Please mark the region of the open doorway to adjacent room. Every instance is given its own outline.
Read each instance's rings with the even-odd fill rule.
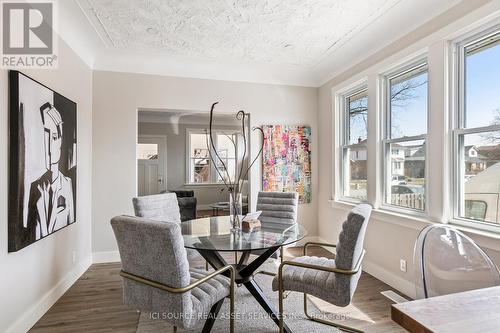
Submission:
[[[246,170],[250,154],[250,142],[246,142],[246,158],[241,162],[244,150],[244,142],[238,133],[241,133],[241,120],[236,119],[236,114],[215,114],[212,129],[215,149],[208,142],[209,112],[166,109],[139,109],[138,114],[137,159],[137,195],[141,196],[169,192],[176,192],[180,206],[182,202],[190,203],[189,207],[181,207],[181,214],[183,209],[195,210],[198,217],[229,214],[224,204],[229,201],[229,194],[223,183],[230,184],[235,182],[242,170]],[[241,183],[244,207],[248,207],[249,189],[248,175]],[[218,159],[214,162],[209,156],[216,151],[228,167],[228,172],[222,172],[222,166]],[[249,119],[245,125],[246,133],[250,130]],[[186,216],[193,216],[194,212],[186,212]]]

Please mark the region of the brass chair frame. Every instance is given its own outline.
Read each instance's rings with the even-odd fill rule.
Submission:
[[[276,273],[262,270],[255,273],[254,275],[262,274],[274,277],[276,276]],[[284,247],[282,246],[280,246],[280,263],[282,264],[284,260]],[[292,225],[285,229],[282,234],[284,235],[288,230],[296,226],[294,225]]]
[[[278,273],[279,293],[279,311],[280,333],[283,333],[284,321],[283,315],[284,305],[284,294],[282,274],[284,266],[292,266],[316,270],[347,275],[353,275],[359,272],[365,254],[365,250],[363,250],[353,270],[342,269],[331,267],[326,267],[298,262],[288,261],[281,262]],[[304,292],[304,313],[308,319],[317,322],[338,328],[344,331],[358,333],[364,333],[364,331],[355,328],[319,318],[310,315],[307,310],[307,294]],[[336,244],[323,243],[319,242],[307,242],[304,246],[304,256],[306,256],[308,247],[313,245],[336,248]]]
[[[203,283],[229,270],[230,274],[230,296],[229,294],[230,302],[230,333],[234,333],[234,305],[235,287],[234,289],[235,281],[235,268],[231,265],[227,265],[217,270],[203,278],[198,280],[195,282],[184,287],[178,288],[174,288],[164,284],[151,280],[120,270],[120,275],[125,278],[168,292],[173,293],[184,293],[189,291]],[[174,326],[174,333],[177,331],[177,327]]]

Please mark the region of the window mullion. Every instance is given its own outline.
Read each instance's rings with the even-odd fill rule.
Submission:
[[[215,134],[213,139],[214,143],[215,151],[214,149],[210,143],[209,144],[209,148],[208,146],[210,153],[216,158],[213,158],[213,163],[211,163],[210,172],[210,178],[212,183],[217,183],[218,172],[217,171],[217,166],[218,160],[216,152],[218,149],[218,132],[214,131]]]
[[[463,128],[455,129],[455,131],[458,135],[477,134],[489,132],[495,132],[500,131],[500,125],[490,125],[492,126],[487,126],[471,128]]]
[[[343,126],[342,134],[342,143],[343,145],[347,145],[349,144],[350,132],[350,117],[349,106],[350,102],[349,98],[344,98],[342,122]]]
[[[390,139],[386,139],[382,141],[385,143],[398,143],[411,141],[424,140],[427,138],[427,134],[423,134],[421,135],[411,136],[398,138]]]

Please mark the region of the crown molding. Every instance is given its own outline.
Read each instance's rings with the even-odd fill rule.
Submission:
[[[393,42],[402,38],[433,18],[464,3],[459,0],[444,0],[436,2],[435,0],[402,0],[372,21],[369,25],[361,30],[337,47],[312,68],[293,65],[279,65],[263,63],[248,63],[194,59],[186,57],[176,57],[149,50],[141,52],[115,49],[103,41],[101,34],[96,31],[95,26],[77,1],[59,1],[59,35],[70,48],[93,70],[121,72],[191,78],[284,85],[311,87],[319,87],[345,71],[368,58]],[[480,0],[478,7],[487,0]]]

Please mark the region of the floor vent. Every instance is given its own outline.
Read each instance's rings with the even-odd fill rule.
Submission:
[[[391,290],[388,290],[386,291],[381,292],[381,294],[390,300],[395,303],[402,303],[410,301]]]

